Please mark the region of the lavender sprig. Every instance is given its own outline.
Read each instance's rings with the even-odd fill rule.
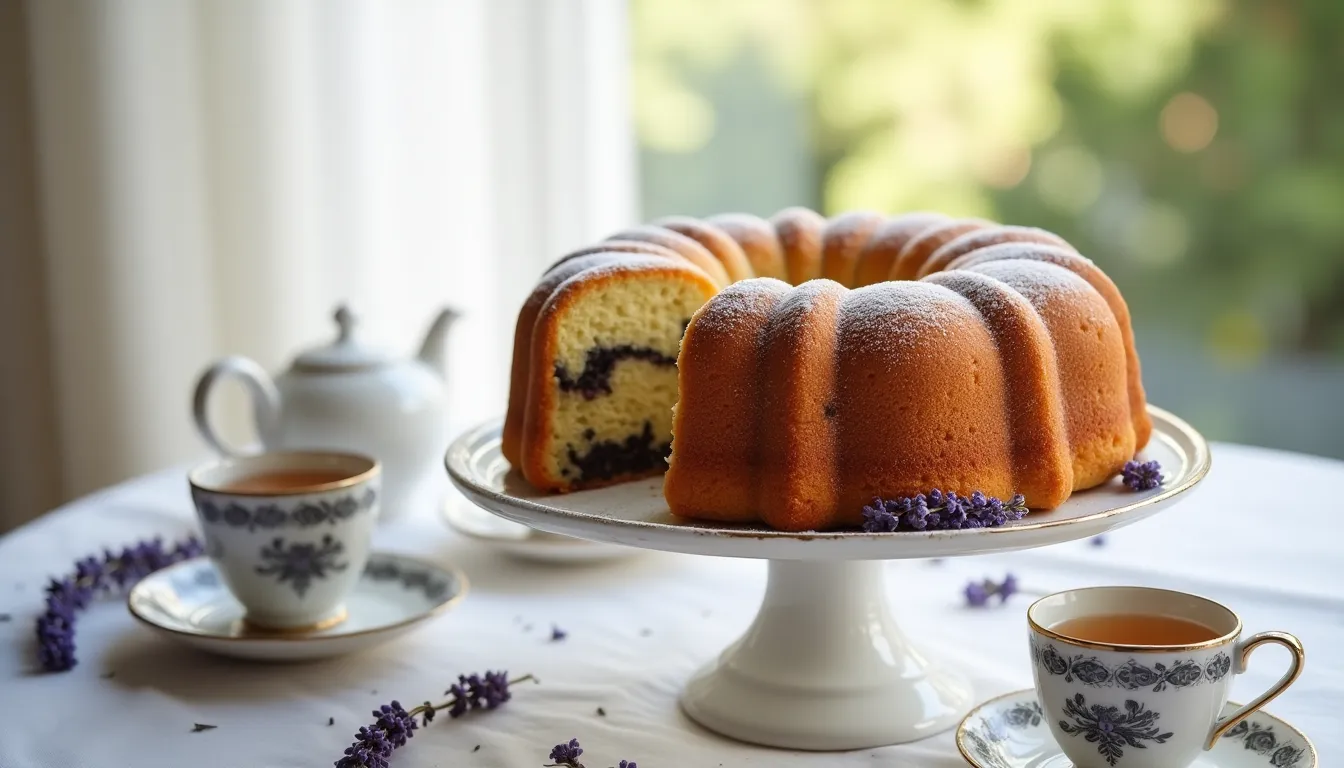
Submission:
[[[52,579],[45,588],[46,611],[35,621],[39,661],[46,671],[66,671],[78,665],[75,653],[75,628],[77,613],[85,609],[96,598],[124,591],[146,576],[165,567],[204,554],[201,542],[193,535],[176,544],[170,549],[165,549],[161,538],[146,540],[125,548],[118,554],[105,549],[102,557],[91,556],[75,561],[74,573],[59,579]]]
[[[550,751],[549,758],[553,763],[546,764],[546,768],[555,768],[562,766],[569,768],[584,768],[583,764],[577,761],[583,751],[576,737],[565,743],[558,744]]]
[[[567,742],[555,745],[549,755],[549,759],[553,762],[543,765],[543,768],[586,768],[578,759],[584,751],[576,737]],[[636,762],[622,759],[616,768],[638,768]]]
[[[908,531],[956,530],[960,529],[996,527],[1009,521],[1021,519],[1028,511],[1023,495],[1017,494],[1006,502],[976,491],[969,496],[959,496],[954,492],[944,493],[937,488],[927,494],[891,499],[874,498],[873,503],[863,508],[863,530],[872,533]]]
[[[451,686],[445,694],[451,697],[448,701],[438,704],[427,701],[407,711],[396,699],[372,712],[375,722],[359,729],[351,746],[344,751],[344,757],[335,762],[336,768],[389,768],[389,759],[395,749],[405,745],[419,727],[428,726],[438,711],[447,710],[450,717],[457,718],[469,711],[494,709],[511,699],[510,685],[536,679],[529,674],[510,681],[505,671],[494,672],[488,671],[482,675],[459,676],[457,683]],[[417,716],[422,717],[421,722],[417,723]]]
[[[996,582],[991,579],[987,578],[980,582],[968,582],[963,592],[967,603],[970,607],[977,608],[987,605],[992,597],[998,596],[1001,605],[1009,598],[1020,591],[1017,579],[1012,573],[1007,573],[1002,582]]]
[[[1160,486],[1164,479],[1159,462],[1155,460],[1141,463],[1132,459],[1124,465],[1121,474],[1124,485],[1135,491],[1151,490]]]

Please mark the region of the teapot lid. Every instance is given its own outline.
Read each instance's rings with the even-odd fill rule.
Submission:
[[[331,344],[311,349],[300,354],[294,361],[294,369],[311,372],[346,372],[371,369],[388,364],[392,358],[383,350],[363,345],[357,337],[356,329],[357,318],[347,306],[341,305],[333,315],[339,329],[339,335]]]

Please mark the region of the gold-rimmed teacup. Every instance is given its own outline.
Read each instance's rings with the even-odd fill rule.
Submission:
[[[344,601],[357,582],[367,563],[373,529],[379,510],[381,467],[375,459],[357,454],[311,451],[270,453],[211,461],[188,474],[191,493],[203,530],[206,549],[231,594],[245,607],[245,622],[255,629],[288,634],[320,631],[346,619]]]
[[[1296,637],[1282,632],[1264,632],[1242,639],[1242,621],[1233,611],[1207,598],[1175,591],[1143,587],[1114,586],[1068,590],[1039,599],[1027,610],[1036,692],[1053,736],[1077,768],[1184,768],[1225,735],[1233,734],[1245,719],[1283,691],[1301,674],[1305,652]],[[1182,619],[1207,629],[1207,637],[1197,642],[1162,644],[1117,643],[1059,629],[1079,618],[1153,616]],[[1290,668],[1270,689],[1226,718],[1220,717],[1234,676],[1245,671],[1251,651],[1267,642],[1283,645],[1293,654]]]

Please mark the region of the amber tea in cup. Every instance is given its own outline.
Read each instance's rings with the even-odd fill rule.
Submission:
[[[1185,618],[1158,614],[1128,613],[1113,613],[1081,616],[1064,620],[1051,628],[1060,635],[1111,645],[1142,645],[1146,646],[1199,644],[1216,638],[1221,634],[1202,624]]]
[[[349,472],[338,470],[320,469],[302,470],[304,469],[262,472],[237,478],[223,485],[222,490],[231,493],[273,493],[302,489],[311,490],[346,480],[350,476]]]

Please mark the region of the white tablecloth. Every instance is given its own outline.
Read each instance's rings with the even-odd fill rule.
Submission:
[[[78,625],[79,667],[67,673],[38,674],[31,638],[45,580],[79,556],[153,534],[182,535],[194,527],[182,468],[149,476],[80,500],[0,539],[0,613],[10,614],[0,634],[0,768],[330,766],[376,706],[396,697],[407,704],[440,697],[458,673],[500,668],[537,674],[543,684],[522,686],[503,709],[451,721],[443,716],[395,754],[394,767],[467,766],[522,768],[544,764],[552,744],[578,737],[590,768],[636,759],[641,768],[688,766],[961,766],[950,732],[910,745],[829,755],[787,752],[734,743],[697,727],[677,709],[677,694],[687,675],[745,630],[764,585],[764,562],[652,553],[599,567],[548,567],[507,560],[449,532],[433,512],[378,532],[379,547],[429,556],[465,569],[473,590],[458,608],[400,641],[364,654],[304,665],[274,666],[219,659],[161,640],[133,621],[121,603],[98,604]],[[902,626],[932,653],[952,657],[972,678],[980,698],[1031,686],[1024,617],[1030,594],[987,609],[964,608],[960,590],[968,579],[1015,573],[1030,593],[1101,584],[1144,584],[1193,591],[1224,602],[1242,614],[1248,630],[1281,629],[1297,633],[1309,652],[1303,678],[1267,708],[1307,732],[1328,767],[1344,761],[1344,583],[1338,495],[1344,486],[1344,462],[1217,444],[1212,473],[1186,501],[1155,518],[1111,534],[1103,548],[1081,541],[1031,551],[942,561],[891,562],[887,571]],[[1236,680],[1232,696],[1244,701],[1265,688],[1283,671],[1287,653],[1274,646],[1256,652],[1249,672]],[[548,642],[553,622],[570,633],[563,642]],[[192,734],[193,722],[219,728]]]

